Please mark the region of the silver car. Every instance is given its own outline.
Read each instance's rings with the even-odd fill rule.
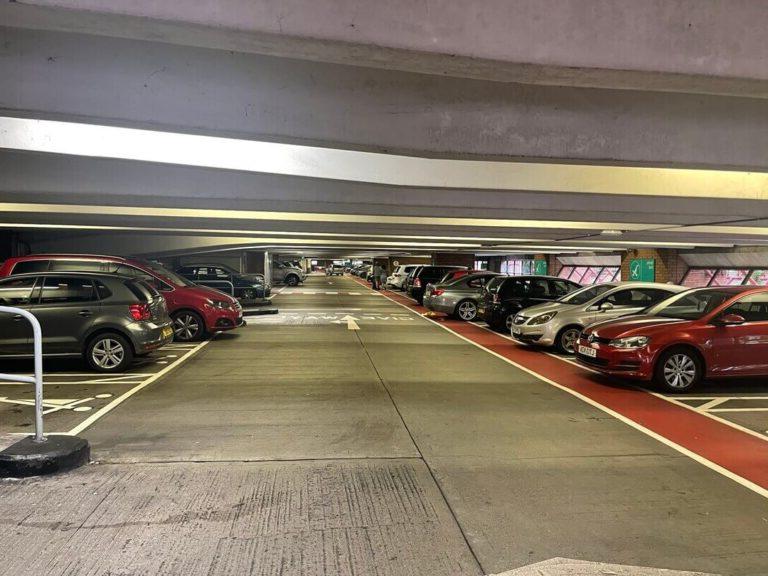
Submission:
[[[440,283],[435,285],[429,284],[425,292],[423,300],[426,308],[433,311],[446,313],[464,321],[474,321],[477,317],[478,302],[482,297],[483,288],[490,279],[500,275],[494,272],[483,272],[464,276],[446,283]]]
[[[512,336],[519,342],[547,347],[554,347],[560,352],[572,354],[580,333],[586,326],[595,322],[613,319],[622,316],[634,314],[672,295],[688,289],[684,287],[668,284],[641,282],[620,282],[587,286],[552,302],[529,307],[515,315],[511,329]]]

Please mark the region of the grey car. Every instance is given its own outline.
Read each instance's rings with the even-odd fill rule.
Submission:
[[[483,289],[487,282],[500,274],[493,272],[482,272],[464,276],[446,283],[440,283],[435,285],[429,284],[424,295],[424,305],[427,309],[448,314],[465,321],[472,321],[477,318],[478,302],[482,296]]]
[[[511,331],[512,337],[523,343],[555,348],[562,353],[572,354],[580,333],[585,327],[595,322],[603,321],[634,314],[688,288],[669,284],[642,282],[619,282],[587,286],[552,302],[541,304],[524,309],[514,316]]]
[[[300,268],[289,262],[275,262],[272,267],[271,274],[272,283],[276,284],[281,283],[291,286],[296,286],[301,283],[306,279],[306,273]]]
[[[163,296],[153,287],[140,278],[104,273],[43,272],[17,275],[0,280],[0,305],[20,308],[31,312],[41,324],[43,342],[43,355],[47,357],[63,357],[82,356],[93,370],[103,372],[121,372],[130,366],[134,356],[144,355],[171,342],[174,336],[172,324]],[[20,315],[0,314],[0,357],[13,358],[32,357],[33,339],[31,325]]]

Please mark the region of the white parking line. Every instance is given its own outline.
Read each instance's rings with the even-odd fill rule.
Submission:
[[[70,430],[67,434],[72,435],[76,435],[82,432],[91,426],[100,419],[129,398],[168,373],[196,354],[211,341],[207,340],[196,345],[194,349],[187,354],[162,369],[138,385],[119,396],[78,425]]]
[[[718,422],[765,441],[768,441],[767,436],[731,421],[717,416],[712,412],[724,412],[737,411],[728,409],[716,410],[701,410],[702,406],[697,407],[675,399],[678,398],[688,400],[713,400],[720,397],[708,396],[704,397],[698,396],[679,395],[671,396],[651,390],[640,385],[627,384],[627,386],[643,391],[663,400],[693,411]],[[548,352],[543,352],[549,356],[577,367],[585,371],[599,375],[603,373],[581,364],[572,358]],[[494,333],[515,343],[520,346],[524,346],[511,337],[497,332],[477,322],[470,322],[475,326]],[[768,396],[761,396],[751,397],[727,397],[727,399],[754,400],[768,400]],[[767,411],[763,409],[744,409],[738,411]]]

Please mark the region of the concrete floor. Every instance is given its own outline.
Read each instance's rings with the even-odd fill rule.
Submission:
[[[83,434],[91,441],[96,465],[59,477],[1,484],[0,557],[15,569],[8,574],[99,574],[450,575],[495,573],[558,557],[724,574],[764,576],[768,571],[768,501],[569,395],[471,345],[346,278],[312,277],[303,286],[275,296],[281,315],[255,320],[239,332],[218,336],[196,356],[103,418]],[[353,315],[360,330],[348,330],[346,315]]]

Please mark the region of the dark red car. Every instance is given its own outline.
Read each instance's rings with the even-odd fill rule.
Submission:
[[[705,377],[740,377],[768,375],[768,287],[739,286],[696,289],[677,294],[647,309],[640,315],[591,325],[583,331],[578,342],[577,359],[582,363],[603,373],[643,380],[651,380],[668,391],[683,392],[693,389]]]
[[[199,286],[155,262],[111,256],[62,254],[39,254],[7,259],[0,268],[0,277],[32,272],[57,271],[106,272],[141,278],[151,283],[164,296],[173,325],[175,340],[185,342],[200,340],[208,333],[233,329],[243,324],[242,307],[236,299],[220,291]]]

